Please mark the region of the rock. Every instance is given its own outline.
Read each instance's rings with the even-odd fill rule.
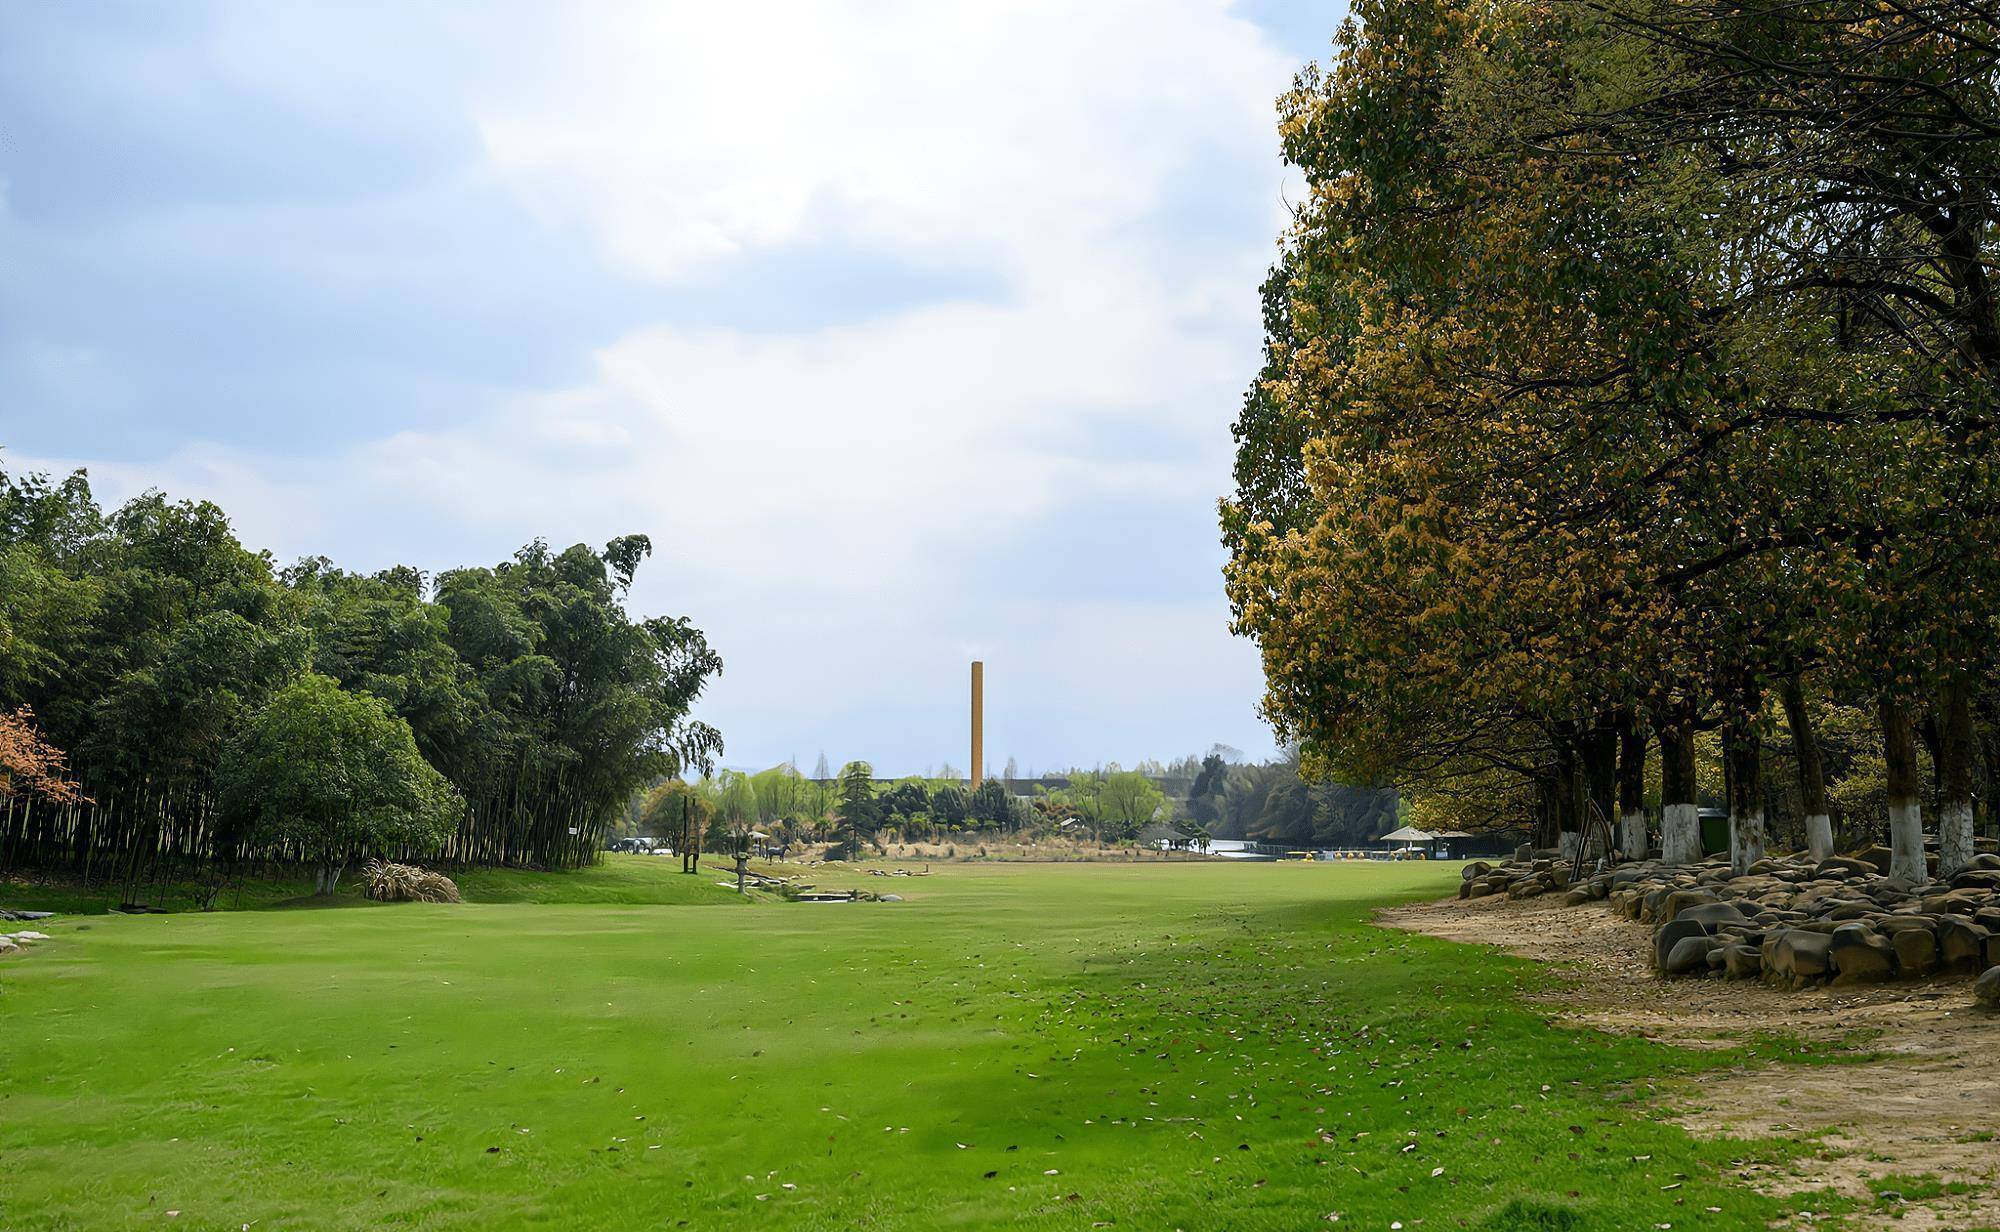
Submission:
[[[1852,857],[1835,855],[1814,866],[1813,875],[1815,880],[1833,879],[1842,880],[1851,880],[1855,878],[1882,875],[1886,874],[1886,868],[1879,868],[1870,862]]]
[[[1562,904],[1569,907],[1582,906],[1593,900],[1588,888],[1579,886],[1571,889],[1564,894]]]
[[[1733,924],[1748,924],[1748,919],[1735,904],[1724,902],[1707,902],[1689,906],[1674,915],[1673,919],[1692,919],[1702,924],[1712,932],[1723,926]]]
[[[1694,907],[1718,902],[1718,897],[1714,891],[1706,888],[1690,888],[1672,891],[1663,898],[1660,910],[1660,918],[1670,921],[1679,917],[1682,912]]]
[[[1723,949],[1724,969],[1731,978],[1757,979],[1762,973],[1762,954],[1758,946],[1747,944],[1729,945]]]
[[[47,941],[51,939],[49,935],[36,931],[18,931],[12,934],[12,938],[18,943],[29,943]]]
[[[1556,887],[1553,880],[1547,873],[1539,873],[1513,884],[1506,889],[1508,899],[1518,900],[1538,896]]]
[[[1986,942],[1993,933],[1964,916],[1946,915],[1939,918],[1940,961],[1949,966],[1976,966],[1983,963]]]
[[[1857,859],[1872,866],[1872,871],[1878,876],[1887,876],[1892,866],[1893,856],[1892,849],[1888,846],[1877,844],[1855,854]]]
[[[22,952],[22,947],[7,936],[0,934],[0,957],[10,956]]]
[[[903,896],[891,893],[881,895],[878,901],[885,902],[900,902],[904,901]]]
[[[1663,925],[1656,933],[1654,939],[1654,965],[1663,971],[1667,969],[1670,957],[1681,941],[1692,938],[1708,939],[1711,929],[1698,920],[1672,920]]]
[[[1929,973],[1938,966],[1939,950],[1936,935],[1927,928],[1905,928],[1891,934],[1890,941],[1896,957],[1896,965],[1904,974],[1917,975]]]
[[[1662,971],[1668,975],[1684,974],[1708,970],[1710,951],[1716,948],[1716,943],[1704,935],[1683,937],[1675,944],[1667,960],[1662,966]]]
[[[1486,874],[1491,871],[1491,865],[1483,861],[1473,861],[1462,869],[1462,879],[1468,881]]]
[[[1815,978],[1829,973],[1832,966],[1830,954],[1831,936],[1802,929],[1786,929],[1767,937],[1761,948],[1764,970],[1773,975],[1801,979]]]
[[[2000,964],[1988,969],[1974,982],[1973,991],[1976,1003],[1987,1008],[2000,1010]]]
[[[1896,952],[1886,938],[1865,925],[1847,924],[1835,930],[1830,939],[1830,955],[1839,980],[1842,984],[1890,979],[1896,973]]]

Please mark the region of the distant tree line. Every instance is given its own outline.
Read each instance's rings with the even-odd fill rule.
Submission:
[[[108,513],[97,506],[84,476],[0,475],[0,707],[62,758],[64,793],[0,771],[0,868],[38,865],[135,883],[163,876],[217,876],[248,861],[308,862],[329,882],[352,857],[374,851],[426,854],[457,863],[568,867],[590,860],[635,787],[690,768],[705,769],[722,742],[689,711],[721,661],[687,619],[633,619],[622,605],[636,569],[651,549],[644,535],[558,551],[537,540],[497,566],[456,569],[431,578],[409,567],[353,575],[316,556],[281,570],[239,542],[218,507],[149,492]]]
[[[624,831],[680,843],[691,833],[707,850],[727,852],[746,834],[762,833],[775,843],[828,841],[856,851],[887,833],[905,841],[1012,836],[1063,836],[1108,845],[1134,842],[1151,825],[1169,825],[1194,838],[1238,839],[1288,846],[1332,846],[1365,843],[1398,826],[1399,801],[1394,790],[1303,781],[1295,750],[1268,764],[1244,764],[1235,750],[1219,749],[1169,762],[1146,761],[1129,771],[1117,765],[1073,769],[1022,780],[990,777],[970,791],[956,778],[907,777],[879,783],[868,761],[847,762],[837,774],[804,775],[789,762],[755,773],[725,770],[694,782],[665,779],[636,795],[623,820]]]

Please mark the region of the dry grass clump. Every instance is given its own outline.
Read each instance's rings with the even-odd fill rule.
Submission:
[[[456,883],[444,875],[414,866],[380,861],[371,861],[362,869],[368,897],[378,901],[398,902],[405,901],[440,903],[459,903],[461,899]]]

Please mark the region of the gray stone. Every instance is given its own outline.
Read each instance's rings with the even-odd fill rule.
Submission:
[[[1877,844],[1855,854],[1860,861],[1871,865],[1874,873],[1880,876],[1887,876],[1892,866],[1893,854],[1891,847]]]
[[[1686,936],[1675,944],[1662,969],[1665,974],[1672,975],[1708,970],[1710,952],[1716,948],[1716,943],[1705,935]]]
[[[1730,924],[1746,924],[1749,920],[1735,904],[1726,902],[1699,903],[1682,908],[1673,915],[1673,920],[1691,919],[1704,925],[1711,931]]]
[[[1832,856],[1818,864],[1813,871],[1815,880],[1833,879],[1848,880],[1853,878],[1880,875],[1885,871],[1866,861],[1844,856]]]
[[[1996,965],[1983,973],[1974,983],[1973,990],[1976,1003],[1990,1009],[2000,1010],[2000,965]]]
[[[1896,956],[1897,968],[1906,974],[1915,975],[1927,974],[1938,966],[1939,950],[1936,935],[1927,928],[1905,928],[1892,933],[1890,940]]]
[[[1787,929],[1768,936],[1762,947],[1762,957],[1765,970],[1773,975],[1810,979],[1828,974],[1831,969],[1831,937],[1822,933],[1801,929]]]
[[[1667,967],[1670,956],[1681,941],[1691,938],[1708,938],[1711,931],[1706,925],[1696,920],[1672,920],[1663,925],[1656,933],[1654,939],[1654,965],[1664,971]]]
[[[1754,979],[1760,977],[1762,970],[1762,956],[1759,946],[1747,944],[1725,946],[1723,951],[1724,967],[1727,974],[1733,978]]]
[[[1669,921],[1679,918],[1682,912],[1699,905],[1717,903],[1718,897],[1713,890],[1698,887],[1671,891],[1662,901],[1660,908],[1661,918]]]
[[[1896,971],[1896,951],[1882,935],[1863,925],[1849,924],[1835,930],[1830,939],[1830,955],[1841,984],[1882,980],[1893,977]]]
[[[1962,916],[1947,915],[1939,918],[1940,961],[1949,966],[1976,966],[1983,963],[1986,942],[1992,934],[1989,930]]]

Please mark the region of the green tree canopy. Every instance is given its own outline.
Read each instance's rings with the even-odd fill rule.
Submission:
[[[263,842],[292,848],[316,868],[319,893],[332,894],[342,870],[355,858],[405,849],[427,852],[442,842],[465,807],[461,796],[419,755],[408,725],[377,698],[344,690],[330,677],[310,672],[274,694],[229,742],[218,777],[225,817]]]

